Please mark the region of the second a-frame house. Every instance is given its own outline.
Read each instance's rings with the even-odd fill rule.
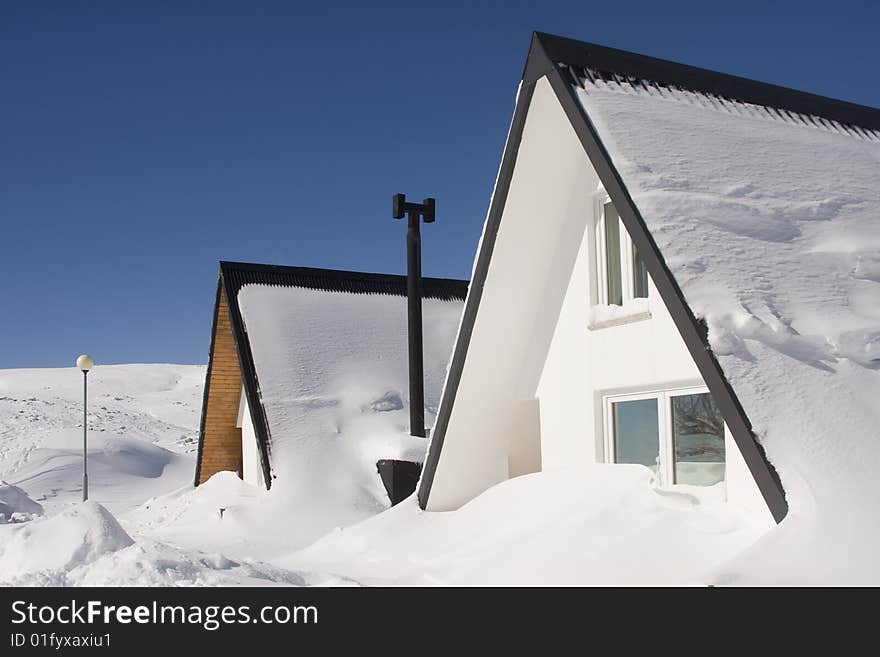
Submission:
[[[220,262],[194,484],[201,484],[220,471],[233,471],[250,484],[266,489],[279,485],[292,492],[290,496],[345,509],[374,510],[388,504],[375,463],[384,458],[421,464],[426,450],[425,439],[408,436],[406,276],[224,261]],[[466,280],[423,278],[425,400],[428,420],[433,421],[468,285]]]
[[[536,34],[532,41],[420,487],[418,499],[423,510],[452,510],[508,477],[555,468],[582,468],[585,478],[596,464],[640,464],[653,470],[657,487],[696,492],[715,485],[728,501],[780,522],[794,504],[831,506],[830,499],[877,499],[874,467],[880,462],[880,443],[877,439],[880,353],[878,209],[880,205],[880,110],[545,34]]]

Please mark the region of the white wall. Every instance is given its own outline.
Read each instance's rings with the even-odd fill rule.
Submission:
[[[586,220],[583,211],[586,190],[599,184],[573,131],[546,80],[538,81],[526,122],[505,209],[464,366],[427,506],[431,510],[455,509],[490,486],[508,478],[509,436],[502,429],[517,402],[533,399],[564,294],[578,251]]]
[[[250,413],[245,390],[242,389],[238,425],[241,429],[242,441],[242,477],[244,481],[258,487],[264,487],[264,480],[260,460],[257,441]]]
[[[604,328],[590,328],[590,308],[595,296],[595,271],[590,262],[595,249],[593,226],[599,180],[547,81],[542,79],[536,86],[469,349],[427,506],[429,510],[453,510],[511,474],[508,466],[511,449],[507,418],[515,416],[524,401],[538,399],[539,434],[531,442],[539,446],[542,469],[584,467],[605,461],[601,395],[650,387],[703,384],[701,377],[670,316],[652,284],[648,304],[651,318]],[[731,502],[767,509],[733,441],[727,440]]]
[[[597,203],[588,203],[585,213],[590,219],[587,223],[536,393],[540,407],[541,433],[540,440],[543,469],[582,467],[607,460],[604,452],[603,395],[705,384],[652,281],[649,285],[648,307],[651,317],[603,328],[590,328],[590,307],[596,298],[594,213]],[[770,523],[772,518],[732,436],[727,432],[725,443],[726,474],[725,484],[729,501],[746,509],[761,512]],[[644,300],[634,310],[633,317],[644,317]]]
[[[586,465],[605,460],[602,420],[602,395],[676,385],[702,385],[700,374],[670,316],[652,283],[649,292],[650,318],[605,328],[591,329],[589,311],[595,292],[591,283],[591,261],[595,248],[591,230],[586,230],[593,222],[593,202],[585,203],[583,211],[588,220],[556,328],[537,389],[537,395],[541,403],[541,426],[542,458],[545,469],[574,463]]]

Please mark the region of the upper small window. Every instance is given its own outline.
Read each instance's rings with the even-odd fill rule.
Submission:
[[[648,274],[646,266],[621,222],[617,210],[607,196],[601,206],[596,224],[598,303],[602,305],[615,305],[622,306],[632,299],[648,297]]]

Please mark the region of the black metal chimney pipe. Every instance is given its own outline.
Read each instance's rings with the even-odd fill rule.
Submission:
[[[413,436],[425,437],[423,351],[421,249],[420,223],[423,218],[426,223],[435,222],[435,198],[425,198],[422,204],[407,203],[404,194],[394,194],[393,199],[393,218],[402,219],[406,214],[408,218],[407,243],[407,285],[410,417],[410,431]]]

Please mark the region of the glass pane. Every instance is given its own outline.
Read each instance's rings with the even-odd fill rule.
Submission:
[[[634,245],[633,246],[633,275],[634,287],[633,294],[634,298],[648,298],[648,273],[645,264]]]
[[[721,414],[709,393],[675,396],[671,398],[674,457],[674,471],[675,483],[705,486],[713,485],[724,479],[725,467],[724,421]]]
[[[641,464],[647,466],[656,472],[659,453],[659,436],[658,407],[656,398],[640,400],[616,402],[612,404],[613,410],[613,423],[615,454],[615,462]]]
[[[620,231],[618,214],[612,203],[608,202],[604,206],[605,254],[606,259],[607,303],[614,305],[622,305],[622,283],[620,257]]]

